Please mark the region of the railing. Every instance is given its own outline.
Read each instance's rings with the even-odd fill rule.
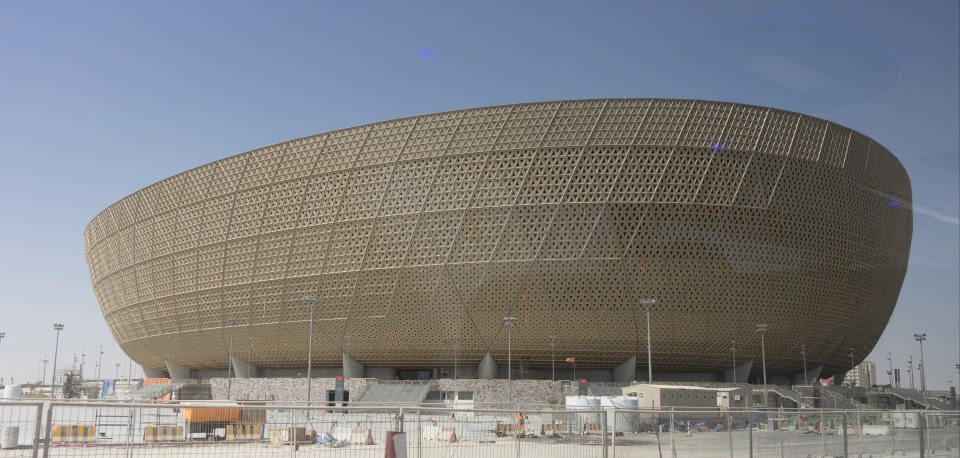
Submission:
[[[279,457],[315,456],[504,457],[765,457],[850,456],[960,456],[960,412],[918,411],[791,410],[603,409],[568,410],[562,406],[536,408],[464,409],[389,406],[302,406],[279,403],[240,404],[214,401],[182,403],[52,402],[0,402],[0,456],[70,457],[119,456],[207,457],[236,456]]]

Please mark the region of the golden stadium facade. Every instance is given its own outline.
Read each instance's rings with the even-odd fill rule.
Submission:
[[[827,374],[844,371],[870,353],[892,314],[905,275],[912,231],[911,188],[905,169],[888,150],[864,135],[821,119],[765,107],[694,100],[606,99],[522,104],[463,110],[380,122],[285,142],[213,162],[148,186],[105,209],[85,228],[84,241],[93,287],[110,330],[125,352],[151,372],[225,370],[232,353],[234,365],[250,364],[265,373],[306,367],[311,304],[314,308],[313,367],[344,369],[350,377],[399,369],[477,368],[485,378],[508,363],[508,333],[502,317],[518,318],[511,332],[512,359],[534,369],[571,368],[562,360],[574,356],[579,370],[627,369],[626,380],[647,372],[646,299],[657,300],[650,310],[653,372],[658,380],[681,374],[722,374],[736,363],[755,379],[760,372],[761,341],[756,324],[764,324],[767,374],[789,376],[803,372],[802,347],[809,367]]]

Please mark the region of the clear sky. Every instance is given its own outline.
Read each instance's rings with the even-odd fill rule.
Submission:
[[[61,335],[59,366],[69,366],[84,349],[91,368],[102,344],[104,375],[112,378],[116,364],[128,362],[105,326],[90,284],[83,251],[82,230],[97,213],[131,192],[190,168],[265,145],[360,124],[432,112],[516,102],[609,97],[661,97],[710,99],[771,106],[818,116],[858,130],[889,148],[904,164],[912,180],[916,214],[909,270],[894,315],[870,359],[877,363],[881,383],[887,383],[888,351],[907,385],[906,360],[920,361],[913,333],[924,332],[928,388],[943,389],[960,379],[955,365],[960,363],[960,228],[960,164],[960,3],[950,0],[921,2],[831,1],[652,2],[422,2],[410,1],[354,2],[171,1],[155,2],[0,2],[0,333],[0,377],[20,383],[37,380],[41,356],[54,357],[54,321],[67,326]]]

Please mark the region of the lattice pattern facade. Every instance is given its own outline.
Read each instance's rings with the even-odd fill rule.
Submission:
[[[500,318],[510,315],[520,318],[513,332],[513,355],[534,367],[551,367],[549,336],[557,336],[556,356],[576,356],[580,367],[610,368],[647,348],[641,298],[658,299],[652,311],[653,359],[656,372],[718,372],[730,367],[730,341],[737,341],[737,359],[760,358],[756,323],[767,323],[767,362],[769,374],[801,373],[800,345],[806,343],[808,366],[823,365],[826,372],[848,368],[850,346],[859,361],[873,348],[891,315],[906,271],[912,225],[910,180],[901,164],[883,146],[852,130],[817,118],[763,107],[691,100],[608,99],[509,105],[433,114],[366,125],[281,143],[204,165],[144,188],[107,208],[85,229],[84,241],[94,289],[109,327],[122,348],[143,366],[162,369],[166,360],[192,368],[226,368],[229,336],[227,318],[239,319],[234,330],[238,356],[260,367],[304,367],[307,359],[308,309],[303,296],[317,294],[313,360],[317,366],[340,367],[342,351],[365,365],[405,368],[451,367],[453,345],[458,345],[460,365],[477,364],[487,351],[504,365],[508,341]]]

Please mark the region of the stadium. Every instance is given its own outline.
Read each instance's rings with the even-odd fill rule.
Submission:
[[[766,107],[696,100],[608,99],[532,103],[471,109],[385,121],[284,142],[203,165],[136,191],[96,215],[83,234],[92,285],[108,326],[122,349],[150,375],[192,378],[226,375],[271,377],[304,376],[310,360],[315,376],[394,378],[507,378],[507,362],[531,377],[586,376],[599,381],[646,380],[648,349],[654,380],[759,380],[764,353],[767,374],[775,379],[843,373],[870,353],[892,315],[906,271],[912,230],[911,187],[905,169],[888,150],[863,134],[818,118]],[[513,327],[505,326],[504,317],[516,317]]]

